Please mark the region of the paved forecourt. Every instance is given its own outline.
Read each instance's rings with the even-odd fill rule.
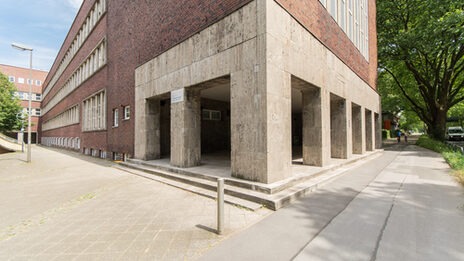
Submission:
[[[263,209],[253,212],[226,204],[225,234],[221,237],[211,232],[216,227],[216,201],[112,168],[113,163],[85,156],[79,154],[33,146],[33,161],[30,165],[24,162],[25,155],[20,153],[0,154],[0,260],[173,260],[196,259],[206,250],[233,234],[258,221],[272,211]]]

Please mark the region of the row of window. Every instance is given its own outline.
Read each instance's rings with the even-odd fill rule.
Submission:
[[[76,150],[80,150],[81,146],[81,140],[77,137],[41,137],[41,144],[45,146],[54,147],[59,147],[63,148]],[[85,148],[84,146],[83,151],[84,155],[88,155],[105,159],[109,158],[106,151],[101,149]],[[114,152],[110,154],[112,160],[119,161],[126,161],[130,156],[129,154]]]
[[[106,130],[106,98],[105,91],[102,91],[88,98],[82,102],[83,113],[82,130],[85,131],[93,131]],[[79,123],[79,105],[75,105],[58,115],[44,122],[42,128],[43,131],[59,128]],[[113,109],[113,127],[119,127],[119,109]],[[131,112],[130,110],[130,106],[123,106],[123,120],[129,120]]]
[[[83,120],[82,131],[89,131],[106,130],[106,100],[105,91],[102,91],[83,101]]]
[[[79,109],[78,105],[75,105],[56,116],[44,122],[42,126],[42,130],[45,131],[58,128],[75,124],[79,123]]]
[[[61,147],[69,149],[79,150],[80,148],[80,139],[77,137],[42,137],[41,140],[41,144],[45,146],[54,146]]]
[[[16,80],[15,76],[10,76],[8,77],[9,81],[10,82],[16,82]],[[25,79],[20,77],[18,77],[18,83],[23,84],[25,83]],[[43,85],[42,84],[41,80],[35,80],[35,81],[35,85],[39,86]],[[33,84],[34,82],[34,80],[30,79],[27,79],[27,84]]]
[[[82,83],[93,75],[97,71],[106,64],[106,42],[104,38],[97,46],[93,51],[75,71],[61,89],[59,89],[56,93],[44,107],[44,113],[46,113],[68,95],[74,90],[79,87]]]
[[[41,116],[41,109],[37,108],[32,108],[32,112],[31,116]],[[23,108],[23,112],[26,114],[29,114],[29,108]]]
[[[29,100],[29,93],[27,92],[15,92],[15,95],[21,100]],[[37,93],[32,93],[32,100],[35,101],[41,101],[41,94]]]
[[[118,127],[119,125],[119,109],[114,109],[113,112],[113,127]],[[123,120],[129,120],[130,118],[130,106],[125,106],[123,109]]]
[[[51,81],[48,83],[44,92],[44,97],[46,97],[61,75],[72,59],[80,48],[83,43],[87,38],[90,33],[106,11],[106,0],[97,0],[94,5],[89,12],[84,22],[79,31],[75,37],[73,42],[67,51],[60,63],[60,64]]]
[[[39,108],[32,108],[32,112],[31,116],[41,116],[41,109]],[[28,115],[29,113],[29,108],[23,108],[22,111],[24,114]]]
[[[367,60],[369,60],[369,48],[368,44],[369,40],[368,31],[368,0],[319,0],[343,30],[354,44],[360,51]]]

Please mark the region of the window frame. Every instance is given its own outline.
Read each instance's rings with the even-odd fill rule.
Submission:
[[[130,106],[124,106],[123,113],[123,120],[130,120]]]
[[[114,128],[119,126],[119,110],[120,109],[116,108],[114,109],[113,110],[113,126]]]
[[[8,76],[8,81],[11,82],[15,82],[15,78],[16,80],[15,76]]]

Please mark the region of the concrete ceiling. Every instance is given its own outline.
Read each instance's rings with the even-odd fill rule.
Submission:
[[[210,87],[206,89],[202,89],[201,92],[201,97],[209,99],[227,102],[230,102],[230,81],[226,83],[224,83],[218,84],[212,87]]]

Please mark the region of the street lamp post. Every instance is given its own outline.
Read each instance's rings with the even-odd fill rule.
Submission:
[[[28,138],[27,157],[27,162],[30,163],[31,161],[31,116],[32,110],[31,106],[32,92],[32,55],[33,49],[20,44],[14,43],[12,43],[12,47],[19,50],[24,51],[30,51],[30,60],[29,81],[29,93],[28,98],[29,102],[28,109],[29,107],[28,118]]]

